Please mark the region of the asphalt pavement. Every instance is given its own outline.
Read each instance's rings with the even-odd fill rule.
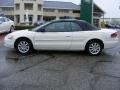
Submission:
[[[90,56],[83,52],[79,52],[51,51],[36,51],[29,55],[23,56],[17,53],[14,49],[10,49],[3,46],[3,41],[5,34],[1,35],[0,36],[0,90],[120,90],[120,42],[115,48],[109,49],[107,49],[103,51],[102,55],[98,56]]]

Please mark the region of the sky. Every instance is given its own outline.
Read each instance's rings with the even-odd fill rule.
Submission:
[[[120,0],[93,0],[105,13],[105,17],[108,18],[120,18]],[[79,5],[80,4],[80,0],[48,0],[51,1],[61,1],[72,2]]]

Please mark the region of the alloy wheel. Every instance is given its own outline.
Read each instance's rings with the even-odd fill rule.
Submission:
[[[26,41],[21,41],[19,42],[17,48],[18,46],[18,50],[19,52],[24,54],[29,52],[30,48],[30,46],[28,42]]]

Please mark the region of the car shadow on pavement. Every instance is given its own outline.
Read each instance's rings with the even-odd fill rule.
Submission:
[[[45,51],[47,50],[43,51],[39,51],[35,50],[31,53],[26,55],[21,54],[17,52],[15,51],[17,50],[11,49],[7,51],[6,56],[7,61],[9,59],[13,60],[17,62],[19,60],[21,60],[29,57],[43,55],[47,55],[52,56],[61,55],[59,56],[63,55],[74,56],[74,55],[85,56],[89,56],[86,52],[82,51]]]
[[[51,58],[53,61],[56,56],[56,58],[67,57],[63,59],[74,58],[80,58],[87,59],[88,61],[90,60],[91,62],[91,58],[93,60],[98,60],[106,62],[107,61],[111,61],[112,58],[116,58],[116,56],[110,54],[105,51],[103,51],[101,55],[95,56],[91,56],[86,53],[87,52],[81,51],[45,51],[47,50],[41,51],[43,50],[37,51],[35,50],[31,53],[27,55],[22,55],[19,53],[15,51],[17,50],[11,49],[7,49],[6,53],[5,60],[7,60],[7,62],[12,63],[16,63],[23,62],[27,60],[28,63],[29,61],[29,60],[34,62],[34,60],[36,60],[41,61],[38,59],[43,57],[43,56],[47,57],[51,57]]]
[[[16,62],[20,60],[24,60],[23,59],[32,57],[37,56],[43,55],[54,56],[62,56],[67,55],[68,57],[71,56],[76,57],[74,56],[85,57],[97,57],[106,56],[110,56],[108,54],[104,52],[100,55],[96,56],[92,56],[88,55],[85,51],[45,51],[47,50],[43,51],[39,51],[35,50],[31,53],[26,55],[23,55],[17,52],[15,51],[17,50],[11,49],[7,51],[6,56],[6,60],[12,60]]]

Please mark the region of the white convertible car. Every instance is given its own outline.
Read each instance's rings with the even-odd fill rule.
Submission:
[[[33,50],[33,49],[38,50],[68,50],[72,51],[85,50],[88,54],[93,55],[99,55],[102,51],[102,50],[106,48],[110,48],[115,47],[115,46],[118,42],[118,40],[117,31],[113,30],[104,29],[104,30],[99,29],[91,25],[84,21],[78,20],[72,20],[68,19],[66,20],[57,20],[49,22],[36,28],[29,30],[27,30],[17,31],[7,35],[4,40],[4,44],[6,47],[15,48],[19,53],[23,54],[27,54]]]
[[[11,20],[5,17],[1,17],[0,15],[0,33],[7,32],[13,32],[14,30],[14,22]]]

